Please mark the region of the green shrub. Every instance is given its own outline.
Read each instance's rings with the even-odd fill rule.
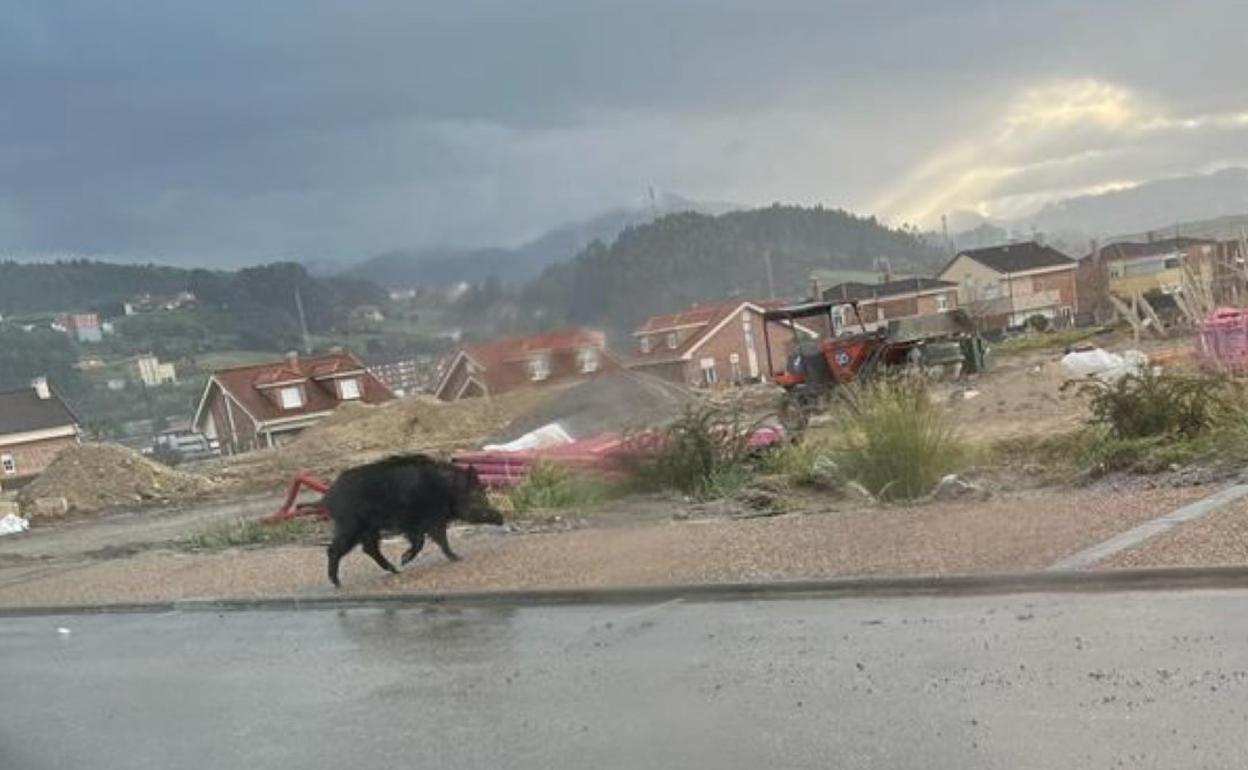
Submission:
[[[531,468],[524,482],[513,489],[510,494],[511,505],[518,514],[536,510],[554,510],[595,504],[611,496],[614,488],[609,482],[579,475],[565,467],[552,463],[538,463]]]
[[[674,489],[695,497],[710,498],[730,494],[745,484],[750,474],[747,460],[749,431],[739,412],[707,406],[688,406],[680,418],[659,433],[633,439],[637,450],[634,455],[633,470],[640,483]]]
[[[1128,439],[1172,435],[1179,435],[1190,438],[1205,432],[1211,428],[1219,414],[1225,413],[1231,405],[1226,396],[1227,382],[1222,376],[1160,374],[1146,368],[1142,372],[1125,375],[1111,384],[1092,379],[1076,382],[1080,393],[1091,397],[1090,406],[1093,422],[1105,425],[1119,439]]]
[[[291,519],[274,524],[265,524],[255,520],[236,518],[218,520],[205,525],[192,535],[187,543],[191,548],[199,550],[213,550],[243,546],[287,543],[300,541],[321,530],[319,523],[306,518]]]
[[[887,500],[913,499],[929,493],[941,477],[960,468],[967,456],[967,448],[958,437],[946,413],[929,398],[926,384],[921,378],[904,377],[883,380],[872,385],[845,391],[840,426],[842,434],[836,460],[849,477],[857,480],[879,498]]]

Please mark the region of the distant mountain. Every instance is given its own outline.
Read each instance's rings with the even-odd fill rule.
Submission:
[[[841,210],[776,205],[768,208],[731,212],[716,216],[693,213],[672,214],[654,222],[627,228],[611,245],[595,240],[569,262],[551,265],[519,293],[523,317],[541,324],[583,323],[601,326],[616,333],[627,332],[648,315],[673,312],[694,303],[734,296],[758,298],[769,295],[768,260],[778,298],[796,298],[806,295],[813,270],[874,271],[878,257],[889,257],[891,268],[899,273],[926,274],[942,265],[944,255],[911,231],[890,229],[871,217],[860,217]]]
[[[1028,230],[1032,227],[1041,232],[1056,235],[1083,235],[1085,239],[1122,233],[1171,232],[1177,223],[1248,214],[1248,168],[1229,168],[1211,174],[1187,176],[1148,182],[1130,188],[1093,195],[1083,195],[1048,204],[1033,215],[1013,222],[1011,229]]]
[[[434,248],[392,251],[375,256],[351,268],[349,273],[392,288],[404,288],[418,286],[444,286],[463,281],[478,283],[493,275],[506,284],[520,284],[535,277],[548,265],[567,260],[596,239],[610,244],[624,228],[650,221],[654,216],[686,211],[718,213],[735,208],[728,204],[700,204],[669,193],[656,200],[655,209],[645,207],[613,210],[584,221],[558,227],[517,248],[488,247],[471,249],[455,248]]]

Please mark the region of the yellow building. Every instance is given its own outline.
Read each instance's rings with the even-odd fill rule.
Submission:
[[[1184,266],[1188,265],[1195,274],[1200,275],[1205,261],[1213,254],[1214,242],[1188,238],[1172,238],[1142,243],[1126,242],[1107,245],[1101,249],[1101,260],[1104,266],[1109,292],[1122,298],[1153,292],[1172,294],[1181,292],[1184,282]]]

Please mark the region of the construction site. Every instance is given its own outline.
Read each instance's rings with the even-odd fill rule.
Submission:
[[[378,573],[360,555],[344,560],[346,593],[433,592],[728,582],[867,575],[944,575],[1049,569],[1113,538],[1237,485],[1241,449],[1217,444],[1210,424],[1183,436],[1115,437],[1090,382],[1107,392],[1201,379],[1232,389],[1248,355],[1248,315],[1224,307],[1243,291],[1245,273],[1223,265],[1212,282],[1186,270],[1187,284],[1170,314],[1145,297],[1109,299],[1119,318],[1102,326],[1027,335],[975,348],[964,316],[897,323],[869,332],[800,342],[790,367],[767,383],[717,390],[692,390],[644,373],[624,370],[549,387],[448,402],[417,394],[377,405],[349,404],[284,446],[167,467],[122,447],[89,443],[62,452],[35,482],[5,497],[3,514],[30,529],[0,539],[0,605],[75,604],[324,593],[324,548],[330,533],[316,502],[337,473],[394,454],[423,453],[476,469],[506,521],[503,526],[460,526],[450,536],[465,559],[451,563],[427,552],[395,576]],[[1235,493],[1207,516],[1078,564],[1080,568],[1241,563],[1248,555],[1242,524],[1248,505]],[[882,482],[853,458],[870,455],[872,393],[893,388],[921,394],[906,419],[932,420],[938,443],[912,490],[900,465]],[[660,481],[627,459],[658,452],[698,421],[712,425],[707,436],[740,436],[709,451],[735,452],[696,484]],[[808,304],[767,312],[782,325],[829,309]],[[911,450],[899,444],[885,450],[897,457]]]

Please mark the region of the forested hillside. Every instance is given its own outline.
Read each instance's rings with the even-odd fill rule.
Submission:
[[[569,262],[549,267],[523,290],[518,302],[524,317],[541,319],[542,326],[563,322],[597,324],[616,331],[627,330],[649,315],[670,312],[692,303],[729,296],[764,297],[768,292],[766,254],[770,254],[777,297],[799,297],[807,290],[812,270],[872,270],[878,257],[888,257],[895,271],[930,271],[941,264],[941,253],[911,232],[887,228],[871,217],[861,218],[840,210],[780,206],[711,216],[694,213],[673,214],[650,224],[627,228],[611,246],[596,241]]]
[[[0,315],[7,317],[75,311],[93,311],[108,319],[122,316],[121,302],[147,294],[159,297],[190,290],[199,302],[177,311],[127,317],[118,321],[119,344],[138,351],[145,349],[176,357],[223,347],[238,347],[259,350],[283,350],[298,344],[300,333],[295,297],[296,288],[301,296],[310,333],[324,333],[334,328],[354,306],[383,302],[386,293],[378,286],[358,278],[312,276],[298,263],[276,263],[234,271],[191,270],[159,266],[121,265],[83,260],[46,263],[0,262]]]

